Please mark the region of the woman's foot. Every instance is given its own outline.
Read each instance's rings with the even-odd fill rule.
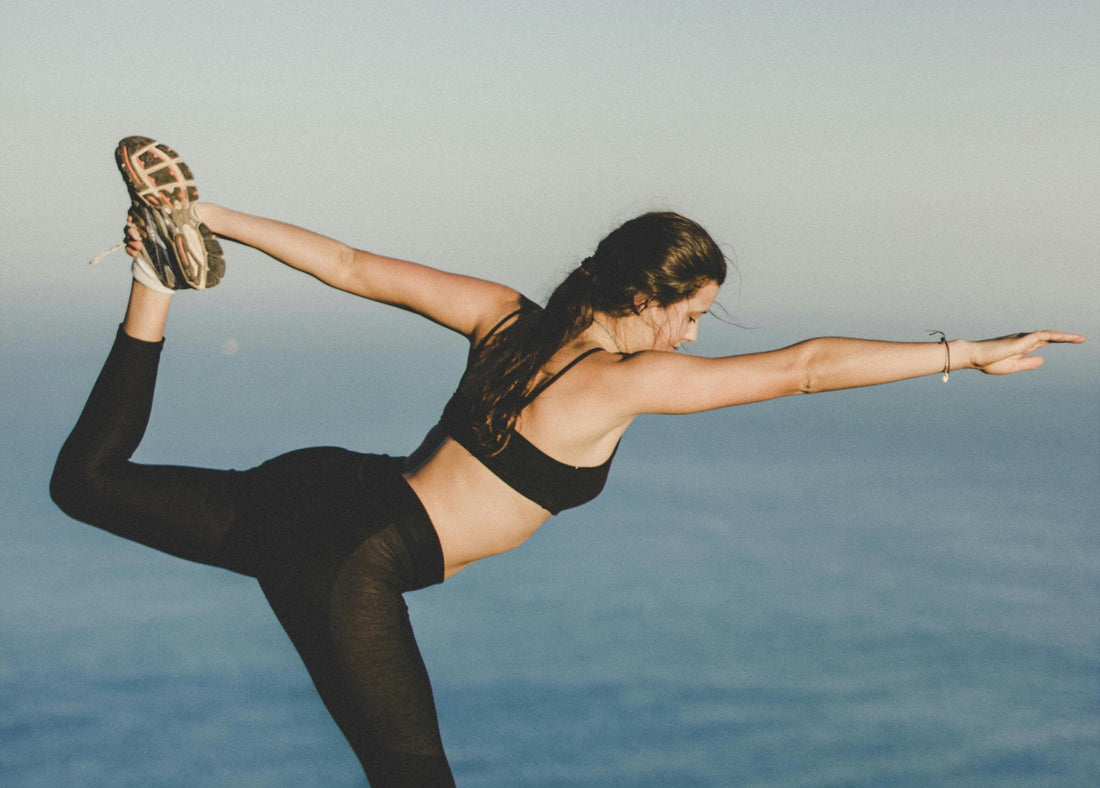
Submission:
[[[177,275],[173,255],[160,241],[153,228],[149,209],[144,206],[134,203],[128,213],[124,239],[90,261],[90,265],[95,265],[116,251],[125,248],[127,253],[132,259],[132,274],[134,279],[154,291],[170,295],[189,286]]]
[[[143,205],[134,203],[127,216],[126,238],[127,253],[133,258],[132,273],[135,280],[158,292],[169,293],[189,287],[179,274],[174,255],[163,243],[156,232],[151,210]]]
[[[135,256],[135,264],[146,263],[163,286],[170,290],[187,289],[207,289],[216,285],[224,275],[225,265],[221,247],[214,235],[195,215],[194,208],[198,195],[191,170],[171,148],[145,137],[133,136],[120,141],[116,153],[116,161],[130,192],[133,204],[130,213],[130,222],[140,237],[143,248],[140,258]]]

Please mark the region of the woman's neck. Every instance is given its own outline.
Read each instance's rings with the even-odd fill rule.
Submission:
[[[594,341],[610,353],[612,347],[608,347],[609,342],[613,347],[615,352],[626,353],[623,344],[614,331],[618,326],[618,321],[611,321],[605,314],[596,314],[593,319],[593,324],[588,333],[594,335]]]

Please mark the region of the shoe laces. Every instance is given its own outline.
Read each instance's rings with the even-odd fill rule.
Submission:
[[[103,252],[89,261],[89,265],[95,265],[113,253],[124,247],[128,241],[124,240],[119,242],[106,251]]]

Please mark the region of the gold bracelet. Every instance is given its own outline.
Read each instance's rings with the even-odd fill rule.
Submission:
[[[944,383],[948,383],[951,365],[950,356],[950,348],[946,336],[943,331],[936,330],[934,331],[928,331],[929,335],[940,335],[939,343],[944,346],[946,354],[945,361],[945,365],[942,372],[942,379]]]

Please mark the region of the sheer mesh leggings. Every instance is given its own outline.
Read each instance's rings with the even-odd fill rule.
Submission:
[[[372,786],[454,786],[443,751],[429,679],[412,631],[402,593],[442,580],[442,558],[430,523],[400,475],[400,461],[333,448],[306,449],[284,455],[246,472],[174,466],[140,465],[130,461],[148,422],[162,344],[137,341],[120,332],[75,428],[61,450],[49,488],[56,503],[72,517],[175,556],[256,577],[271,606],[301,656],[325,704],[359,758]]]

